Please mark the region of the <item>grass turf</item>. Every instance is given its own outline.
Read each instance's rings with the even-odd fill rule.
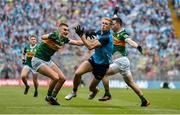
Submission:
[[[144,94],[147,99],[150,100],[151,104],[149,107],[140,107],[140,101],[139,99],[131,89],[127,90],[128,89],[118,89],[112,88],[111,91],[112,96],[112,100],[107,102],[99,102],[98,99],[99,98],[103,95],[103,89],[99,92],[97,96],[92,100],[87,100],[89,92],[87,87],[81,88],[79,88],[78,95],[75,99],[74,97],[71,101],[67,101],[63,98],[72,90],[69,88],[63,88],[59,94],[58,99],[61,104],[60,106],[52,106],[46,103],[44,100],[45,94],[46,96],[47,88],[45,87],[40,87],[39,90],[39,95],[37,98],[33,97],[34,88],[32,86],[30,89],[28,95],[23,95],[24,87],[0,87],[0,114],[56,114],[133,114],[140,114],[138,113],[145,114],[180,114],[180,90],[157,89],[143,89]]]

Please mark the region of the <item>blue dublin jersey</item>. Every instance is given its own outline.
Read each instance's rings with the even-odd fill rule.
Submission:
[[[96,64],[110,64],[112,61],[113,43],[112,33],[109,31],[103,33],[100,31],[98,31],[97,34],[98,41],[101,43],[102,47],[95,48],[94,55],[93,53],[92,57]]]

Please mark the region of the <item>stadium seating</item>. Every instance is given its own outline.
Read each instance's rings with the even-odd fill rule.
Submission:
[[[7,76],[4,74],[0,76],[2,78],[18,78],[22,67],[20,56],[21,56],[21,51],[27,42],[28,35],[34,34],[38,36],[40,42],[40,37],[42,34],[51,32],[55,30],[58,23],[65,21],[73,27],[78,24],[80,24],[86,27],[86,29],[96,29],[100,23],[100,19],[103,17],[112,17],[113,9],[117,4],[120,8],[119,15],[123,20],[126,28],[134,40],[141,44],[145,52],[145,56],[140,55],[136,50],[128,47],[129,53],[129,57],[131,62],[132,68],[131,66],[132,71],[135,76],[135,79],[142,80],[180,80],[180,77],[178,77],[180,65],[180,47],[179,42],[176,36],[172,23],[171,12],[168,6],[167,1],[161,0],[130,0],[132,1],[125,0],[119,1],[121,0],[72,0],[25,0],[22,1],[16,0],[12,1],[1,1],[0,4],[0,72],[11,70]],[[77,57],[77,47],[67,45],[64,49],[61,50],[61,59],[57,55],[53,57],[59,65],[71,65],[70,62],[74,65],[78,65],[80,61],[76,61],[73,57]],[[73,68],[70,66],[62,66],[64,71],[66,70],[70,70]],[[87,49],[83,47],[79,50],[83,52],[79,57],[79,59]],[[72,62],[65,60],[67,56],[70,57]],[[73,76],[73,69],[71,74],[67,76]],[[168,72],[172,72],[174,74],[168,74]]]

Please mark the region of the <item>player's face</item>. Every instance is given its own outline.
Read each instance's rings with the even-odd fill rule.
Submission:
[[[69,30],[67,26],[62,26],[60,27],[61,35],[61,36],[65,37],[69,34]]]
[[[118,23],[114,20],[112,22],[112,30],[116,32],[121,28],[120,24]]]
[[[109,21],[104,19],[103,21],[102,19],[102,30],[105,31],[106,31],[110,30],[111,26],[111,22]]]
[[[37,42],[37,38],[35,37],[31,37],[30,39],[30,43],[31,45],[35,45]]]

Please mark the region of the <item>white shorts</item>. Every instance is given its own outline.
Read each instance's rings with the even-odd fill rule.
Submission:
[[[26,69],[34,74],[38,74],[36,71],[27,65],[24,65],[23,69],[24,67]]]
[[[121,57],[119,58],[115,60],[114,60],[112,64],[110,64],[110,67],[114,73],[118,73],[118,72],[123,75],[126,74],[131,73],[130,68],[130,62],[128,58],[126,57]]]
[[[53,61],[52,60],[48,61],[48,62],[40,59],[36,57],[33,57],[31,61],[33,70],[37,71],[41,66],[46,65],[50,67],[53,67],[51,66],[55,65]]]

